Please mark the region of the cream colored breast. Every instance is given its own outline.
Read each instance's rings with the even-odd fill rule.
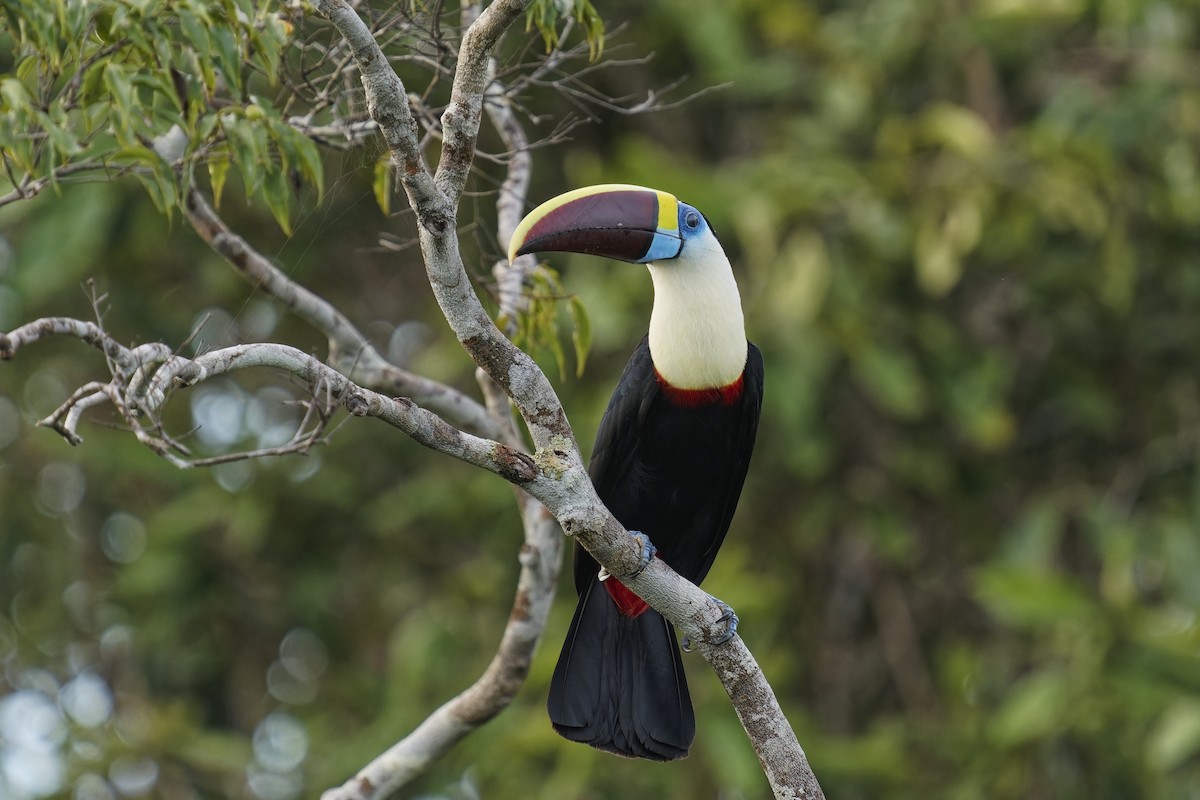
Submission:
[[[649,344],[652,358],[660,376],[673,386],[685,389],[719,388],[735,381],[743,372],[747,355],[747,342],[739,291],[728,260],[712,236],[710,241],[690,241],[685,247],[686,256],[649,265],[655,294],[649,333]]]

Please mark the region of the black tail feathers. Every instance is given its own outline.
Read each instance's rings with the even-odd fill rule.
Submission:
[[[666,761],[686,757],[695,734],[695,721],[680,654],[672,626],[652,608],[633,618],[622,616],[598,580],[593,580],[580,598],[550,686],[547,709],[555,730],[565,738],[629,757]]]

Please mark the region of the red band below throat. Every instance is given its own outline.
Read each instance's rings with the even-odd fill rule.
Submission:
[[[604,587],[622,615],[628,617],[637,617],[648,609],[648,604],[615,578],[611,576],[602,583]]]
[[[744,374],[739,376],[735,381],[725,386],[716,388],[688,389],[679,388],[672,385],[656,371],[656,378],[666,399],[675,405],[687,408],[693,408],[711,405],[731,405],[739,399],[744,389]]]

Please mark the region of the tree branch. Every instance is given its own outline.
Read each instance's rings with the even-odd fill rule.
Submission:
[[[347,317],[325,300],[296,283],[228,227],[203,196],[194,189],[186,195],[184,213],[196,233],[241,274],[251,284],[279,300],[286,307],[327,337],[330,363],[362,384],[404,396],[444,416],[466,429],[481,435],[495,435],[485,409],[478,402],[453,388],[400,368],[386,360]]]
[[[484,90],[489,77],[488,62],[492,49],[500,37],[524,11],[531,0],[495,0],[468,26],[462,41],[449,104],[442,117],[444,140],[436,177],[437,186],[445,195],[449,203],[456,207],[468,177],[475,152],[482,111]]]
[[[137,434],[142,416],[158,417],[173,388],[190,387],[209,379],[250,368],[267,367],[285,371],[309,385],[315,396],[325,394],[331,406],[343,405],[352,415],[376,417],[405,433],[420,444],[499,475],[514,484],[523,485],[537,477],[532,457],[510,446],[459,430],[436,414],[403,397],[393,399],[360,386],[316,358],[288,345],[269,343],[242,344],[210,351],[191,359],[174,354],[162,359],[162,344],[154,347],[160,367],[145,381],[146,388],[138,403],[130,402],[122,387],[135,385],[130,376],[152,361],[140,361],[136,349],[126,349],[115,343],[93,323],[64,318],[40,319],[7,333],[0,332],[0,356],[9,361],[22,346],[49,335],[72,335],[109,352],[123,366],[109,383],[87,383],[41,424],[58,429],[73,445],[81,442],[74,429],[80,403],[87,407],[100,403],[99,396],[108,399]],[[176,466],[191,467],[199,464],[172,457]],[[166,449],[155,445],[154,450],[168,456]],[[72,420],[70,428],[63,420]]]
[[[538,448],[564,446],[577,452],[572,431],[555,392],[534,361],[500,333],[476,296],[461,260],[455,227],[457,192],[450,198],[438,189],[426,169],[419,148],[416,126],[399,79],[387,66],[383,54],[358,15],[342,0],[317,0],[317,10],[330,19],[354,51],[371,112],[392,151],[393,162],[403,167],[402,184],[419,221],[419,235],[428,275],[437,301],[457,338],[478,365],[507,392],[517,406]],[[483,97],[474,88],[486,71],[488,50],[502,31],[500,21],[511,22],[530,0],[497,0],[468,28],[459,52],[458,70],[467,74],[459,86],[458,97]],[[459,143],[449,149],[451,161],[442,181],[452,190],[457,176],[471,165],[455,163],[461,156],[461,147],[469,142],[472,155],[478,126],[478,110],[473,114],[454,113],[443,117],[444,139]],[[494,6],[500,11],[489,14]]]
[[[536,364],[502,335],[485,312],[468,279],[460,257],[454,222],[460,184],[471,164],[482,103],[482,84],[491,45],[527,2],[496,0],[467,30],[460,50],[455,85],[458,103],[479,103],[469,108],[451,106],[443,116],[444,142],[438,182],[443,191],[432,196],[420,175],[403,184],[418,218],[421,246],[432,287],[446,319],[472,358],[514,401],[533,437],[538,475],[523,487],[549,509],[567,534],[575,537],[599,562],[693,640],[719,676],[736,707],[777,798],[823,798],[820,787],[764,676],[739,636],[715,647],[724,633],[720,609],[712,598],[657,559],[635,577],[641,549],[599,500],[585,470],[575,439],[554,389]],[[404,132],[415,125],[395,75],[380,76],[373,68],[379,58],[378,46],[359,40],[352,43],[368,97],[385,98],[393,105],[369,105],[399,163],[423,166],[415,141]],[[365,27],[352,11],[336,0],[318,0],[318,9],[332,20],[345,37],[360,36]]]
[[[407,193],[421,201],[413,206],[418,210],[442,206],[445,201],[429,172],[420,149],[418,126],[409,109],[405,89],[399,77],[391,67],[371,32],[356,11],[344,0],[317,0],[316,7],[337,29],[349,46],[358,66],[370,116],[376,121],[392,155],[392,159]]]
[[[11,360],[21,347],[51,335],[74,336],[102,350],[116,368],[110,383],[90,382],[79,389],[41,424],[54,428],[73,445],[82,442],[75,429],[84,409],[106,402],[111,402],[141,441],[177,466],[185,468],[305,450],[316,442],[323,425],[307,432],[302,421],[292,441],[279,448],[190,460],[170,452],[180,448],[160,431],[143,430],[141,418],[158,418],[173,388],[188,387],[244,369],[266,367],[285,371],[309,386],[323,424],[339,405],[354,415],[376,417],[409,435],[423,445],[495,473],[519,487],[538,477],[533,459],[512,446],[463,433],[436,415],[403,398],[392,399],[363,388],[319,360],[292,347],[278,344],[247,344],[218,349],[192,359],[171,354],[160,345],[154,346],[150,363],[138,358],[138,350],[121,347],[96,324],[67,318],[52,318],[34,321],[0,337],[0,355]],[[519,555],[521,569],[512,609],[496,653],[486,671],[472,686],[442,706],[415,730],[374,761],[343,786],[325,793],[326,800],[361,800],[384,797],[416,777],[467,734],[505,709],[522,686],[549,613],[557,584],[563,541],[556,522],[541,504],[517,490],[526,538]],[[498,416],[494,426],[508,439],[519,442],[508,412],[507,399],[488,389],[490,412]],[[138,404],[126,401],[135,384],[143,386]],[[147,372],[148,363],[157,364],[157,369]],[[122,395],[121,385],[131,387]]]

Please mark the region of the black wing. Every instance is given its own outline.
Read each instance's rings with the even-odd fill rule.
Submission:
[[[625,527],[646,533],[658,548],[659,556],[688,579],[698,582],[707,574],[733,517],[752,453],[762,401],[763,367],[761,353],[750,343],[741,396],[732,404],[685,408],[672,404],[662,393],[650,355],[648,339],[643,339],[625,368],[600,425],[589,469],[597,494]],[[599,567],[584,550],[576,547],[575,576],[577,591],[583,592]]]

